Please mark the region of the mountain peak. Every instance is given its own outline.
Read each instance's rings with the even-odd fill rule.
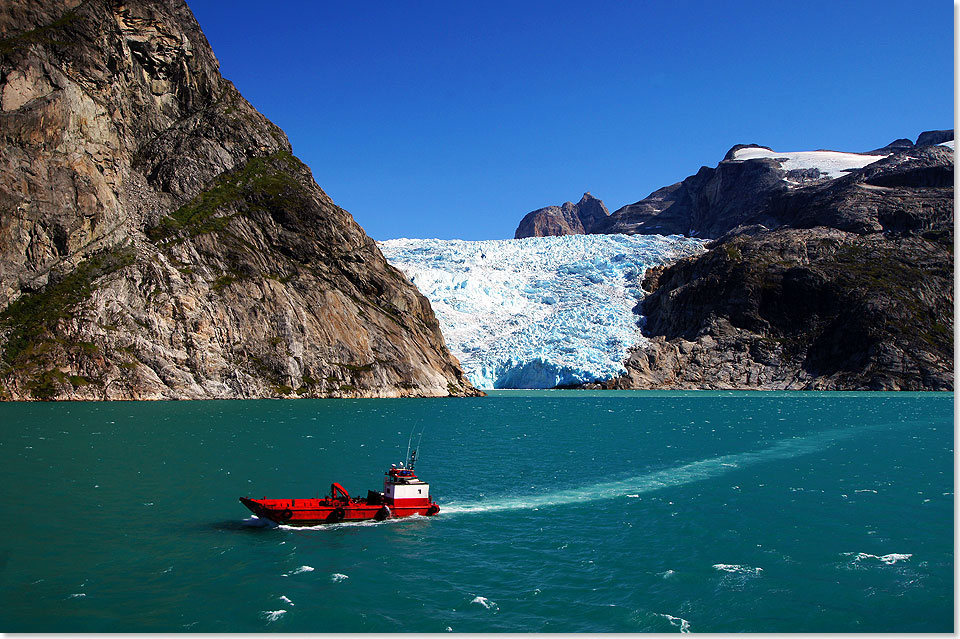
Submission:
[[[954,129],[949,129],[947,130],[938,130],[924,131],[917,137],[916,146],[935,145],[954,140]]]
[[[734,159],[737,151],[750,148],[764,149],[770,151],[774,151],[769,147],[753,143],[751,144],[736,144],[728,150],[723,159],[725,161]]]
[[[566,202],[561,206],[549,206],[529,212],[521,221],[515,233],[515,238],[571,235],[590,233],[592,228],[600,221],[611,214],[602,201],[586,191],[577,204]]]

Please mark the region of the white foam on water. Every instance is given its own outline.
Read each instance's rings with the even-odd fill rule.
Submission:
[[[292,606],[296,605],[287,597],[288,596],[282,595],[278,598],[284,601],[291,606]]]
[[[309,526],[293,526],[282,524],[277,526],[278,529],[301,532],[304,531],[333,530],[346,527],[393,525],[409,520],[415,520],[421,517],[418,513],[410,516],[399,518],[391,518],[379,521],[373,519],[356,521],[347,521],[329,524],[325,523]]]
[[[265,618],[269,623],[278,620],[282,615],[286,614],[286,610],[280,609],[282,610],[270,611],[261,611],[261,617]]]
[[[763,569],[759,567],[753,567],[735,564],[714,564],[713,568],[719,571],[736,574],[749,575],[754,575],[758,576],[762,573]]]
[[[666,618],[672,626],[679,627],[681,633],[690,633],[690,622],[684,619],[664,613],[655,613],[660,616]]]
[[[857,428],[835,429],[805,436],[783,439],[764,449],[721,456],[692,462],[679,466],[621,480],[600,483],[538,495],[507,497],[488,502],[452,503],[443,506],[443,513],[447,515],[527,509],[611,499],[649,492],[715,478],[757,463],[788,459],[819,451],[838,441],[850,438],[869,430],[889,427],[889,425],[876,424]]]
[[[251,515],[253,516],[244,519],[240,522],[243,526],[252,527],[274,527],[277,525],[275,523],[267,519],[261,519],[255,515]]]
[[[476,603],[481,605],[487,609],[499,610],[499,606],[485,597],[480,596],[476,596],[470,603]]]
[[[903,554],[899,553],[892,553],[881,556],[872,554],[859,552],[860,553],[842,553],[846,556],[853,556],[853,562],[858,563],[864,560],[876,560],[888,565],[893,565],[900,561],[907,561],[912,557],[912,553]]]
[[[349,576],[345,574],[339,573],[335,573],[331,575],[331,582],[336,583],[343,581],[349,578]]]
[[[677,573],[674,570],[670,569],[658,574],[664,579],[667,579],[671,577]]]
[[[316,569],[312,567],[307,565],[302,565],[291,573],[289,574],[298,574],[306,572],[311,572]]]
[[[68,598],[80,598],[88,596],[84,593],[72,593],[74,594],[70,594]]]

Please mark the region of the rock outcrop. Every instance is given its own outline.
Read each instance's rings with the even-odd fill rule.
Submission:
[[[604,203],[587,192],[576,205],[568,201],[560,206],[550,206],[533,211],[524,216],[515,232],[515,238],[572,235],[590,233],[607,218],[610,214]]]
[[[875,390],[953,390],[953,149],[923,144],[895,154],[844,176],[778,192],[712,244],[708,253],[648,272],[643,286],[651,293],[641,304],[646,320],[643,332],[649,342],[634,349],[626,363],[628,374],[603,385],[610,388],[669,388]]]
[[[476,393],[445,346],[429,303],[383,256],[349,214],[334,204],[293,154],[284,133],[259,113],[219,73],[216,58],[183,0],[68,0],[61,2],[10,0],[0,12],[0,126],[4,146],[0,167],[0,391],[2,399],[118,399],[464,395]]]
[[[918,137],[915,146],[920,147],[930,145],[935,145],[954,140],[954,129],[948,129],[946,130],[935,130],[922,132]]]
[[[726,242],[700,257],[686,260],[650,275],[645,284],[654,290],[644,303],[650,344],[634,350],[627,361],[628,375],[610,383],[608,387],[627,388],[882,390],[953,390],[953,291],[952,234],[884,238],[879,235],[861,235],[822,227],[804,230],[785,229],[752,237],[741,236]]]

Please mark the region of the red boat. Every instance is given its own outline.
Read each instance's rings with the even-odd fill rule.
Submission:
[[[292,499],[258,499],[239,497],[240,501],[258,517],[281,524],[295,526],[309,526],[347,521],[378,520],[416,515],[433,516],[440,512],[440,506],[433,502],[429,494],[429,485],[418,478],[413,469],[417,451],[413,451],[407,466],[393,467],[385,473],[383,492],[369,491],[366,497],[351,497],[339,483],[332,483],[329,496],[322,498]]]

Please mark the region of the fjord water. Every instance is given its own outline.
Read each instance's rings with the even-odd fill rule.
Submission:
[[[952,632],[953,626],[953,393],[797,393],[502,391],[477,399],[59,403],[0,405],[0,477],[4,490],[5,525],[0,553],[0,632],[215,632],[492,631],[535,632]],[[402,459],[411,429],[425,427],[418,470],[444,508],[439,516],[305,529],[259,527],[237,496],[312,497],[339,481],[353,494],[380,487],[383,469]]]

